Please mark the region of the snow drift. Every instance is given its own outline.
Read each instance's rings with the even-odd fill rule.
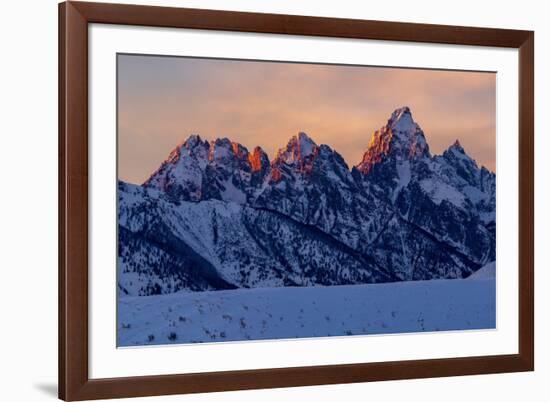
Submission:
[[[247,289],[222,291],[189,292],[164,295],[122,298],[119,303],[118,320],[118,346],[148,345],[299,338],[354,335],[365,335],[456,330],[491,329],[496,325],[495,302],[495,278],[482,279],[416,281],[382,284],[299,288],[295,287]]]

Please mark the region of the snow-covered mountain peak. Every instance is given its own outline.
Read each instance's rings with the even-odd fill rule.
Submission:
[[[463,164],[470,165],[477,169],[477,164],[475,160],[469,156],[459,141],[460,140],[456,140],[448,149],[444,151],[442,156],[449,162],[454,165],[458,164],[463,165]]]
[[[387,137],[389,147],[389,151],[400,155],[400,156],[413,158],[416,157],[429,155],[429,148],[422,130],[418,124],[413,119],[412,114],[409,108],[405,106],[394,111],[388,121],[386,126],[381,128],[379,131],[382,136]],[[371,141],[371,145],[376,139],[376,132]]]
[[[224,163],[231,160],[236,159],[241,159],[248,156],[248,151],[245,147],[237,143],[235,143],[226,138],[218,138],[210,142],[209,160],[215,163]]]
[[[304,157],[311,155],[317,145],[315,143],[306,133],[302,132],[301,131],[298,135],[294,137],[298,146],[299,151],[301,156]]]
[[[202,139],[201,139],[200,135],[196,134],[191,134],[187,139],[182,142],[182,145],[186,147],[187,148],[193,148],[198,145],[203,143]]]
[[[459,140],[458,139],[447,149],[452,152],[456,152],[464,154],[466,153]]]
[[[191,135],[179,145],[174,148],[160,166],[143,184],[146,187],[162,190],[176,197],[181,197],[189,200],[196,201],[200,200],[202,196],[202,172],[208,163],[208,157],[210,149],[210,145],[207,141],[203,141],[199,135]]]
[[[414,121],[409,107],[405,106],[395,110],[390,117],[387,125],[392,129],[398,131],[409,131],[414,128],[415,128],[416,124]]]
[[[409,108],[405,106],[394,111],[388,120],[387,124],[373,134],[368,147],[361,162],[357,166],[358,170],[367,175],[375,165],[389,158],[400,160],[411,160],[430,156],[429,148],[423,132],[419,125],[413,119],[412,114]]]
[[[195,202],[211,199],[229,200],[242,203],[259,187],[269,170],[269,160],[264,151],[257,147],[252,154],[242,145],[227,138],[219,138],[209,141],[203,140],[197,135],[192,135],[172,151],[168,157],[143,185],[146,187],[161,190],[176,199]]]
[[[174,165],[180,163],[180,159],[187,157],[190,157],[203,159],[207,157],[209,148],[209,144],[207,141],[203,141],[199,135],[193,134],[176,146],[169,154],[166,159],[162,162],[161,167],[168,165]],[[157,170],[145,183],[149,182],[154,175],[159,172]]]
[[[318,152],[319,148],[315,142],[304,132],[300,132],[299,134],[292,137],[288,142],[285,148],[279,149],[272,164],[272,165],[277,166],[282,164],[291,165],[296,165],[301,168],[308,164]]]

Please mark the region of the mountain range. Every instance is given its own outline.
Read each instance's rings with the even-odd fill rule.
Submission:
[[[384,126],[373,134],[361,161],[350,169],[343,157],[328,145],[318,145],[304,132],[294,135],[271,161],[259,146],[251,150],[224,137],[209,142],[193,134],[174,149],[156,171],[141,186],[118,181],[118,294],[132,296],[191,291],[290,286],[323,286],[468,277],[487,263],[495,260],[495,174],[477,164],[457,141],[440,155],[432,155],[422,129],[414,120],[408,106],[394,111]]]

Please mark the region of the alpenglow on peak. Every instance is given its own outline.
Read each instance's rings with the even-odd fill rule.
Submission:
[[[300,132],[297,134],[290,138],[285,148],[279,149],[273,163],[276,164],[283,162],[287,164],[291,164],[298,163],[303,164],[305,160],[312,156],[318,147],[316,143],[304,132]]]
[[[388,119],[387,124],[373,134],[366,152],[365,152],[362,160],[357,166],[358,170],[366,174],[370,172],[375,165],[389,159],[398,160],[411,160],[430,156],[429,147],[425,138],[424,133],[418,124],[414,121],[409,107],[405,106],[395,110]]]

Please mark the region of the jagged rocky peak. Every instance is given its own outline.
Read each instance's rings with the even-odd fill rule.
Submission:
[[[411,160],[430,156],[429,147],[422,130],[418,124],[414,121],[409,107],[405,106],[394,111],[388,120],[386,125],[374,133],[362,160],[357,166],[360,171],[366,174],[370,172],[375,165],[390,157],[403,160],[406,159]]]
[[[477,163],[465,150],[457,139],[441,156],[436,158],[439,161],[450,167],[454,170],[456,176],[460,177],[465,180],[471,185],[475,187],[479,187],[483,191],[490,191],[491,183],[485,185],[481,183],[486,180],[481,176],[487,176],[488,180],[491,181],[491,177],[484,172],[485,168],[480,168]]]
[[[304,163],[314,155],[318,149],[317,145],[305,132],[300,132],[299,134],[292,137],[288,142],[285,148],[279,149],[276,155],[274,162],[275,164],[283,162],[287,164]]]
[[[210,147],[208,141],[203,140],[197,135],[191,135],[184,141],[171,151],[167,158],[160,166],[143,184],[143,186],[153,188],[164,191],[173,196],[192,201],[199,201],[202,197],[202,172],[208,163],[208,158]]]
[[[205,149],[207,152],[210,147],[209,141],[201,139],[200,135],[196,134],[192,134],[177,147],[181,150],[182,148],[190,151],[193,155],[200,156],[206,156]]]
[[[203,170],[206,164],[218,166],[240,164],[249,165],[249,152],[247,148],[239,143],[231,141],[227,138],[219,138],[210,141],[202,140],[199,135],[193,134],[174,149],[163,163],[163,165],[177,163],[183,156],[187,156],[191,158],[200,165]]]
[[[448,149],[443,152],[442,158],[457,171],[458,175],[463,177],[466,175],[470,182],[475,183],[479,182],[484,191],[493,191],[489,189],[494,186],[496,178],[495,174],[482,165],[478,165],[475,159],[471,157],[457,139]]]
[[[305,132],[300,132],[290,139],[285,147],[278,150],[271,164],[271,179],[276,182],[280,181],[286,174],[293,174],[290,172],[295,171],[300,173],[311,172],[315,159],[319,152],[319,147]]]
[[[454,143],[450,146],[449,147],[445,152],[457,153],[458,154],[467,155],[466,151],[465,150],[462,145],[458,139],[456,139]]]
[[[401,131],[410,130],[408,129],[416,124],[414,121],[409,107],[405,106],[394,110],[388,121],[388,126],[395,130]]]
[[[270,169],[270,164],[266,153],[257,146],[251,154],[245,146],[225,138],[219,138],[209,141],[203,140],[197,135],[191,135],[173,150],[168,157],[143,185],[163,191],[173,198],[180,200],[196,202],[211,199],[229,200],[243,202],[254,193],[255,189],[260,186]]]
[[[259,172],[264,171],[269,168],[270,163],[269,158],[266,152],[260,147],[256,146],[252,152],[248,156],[248,160],[250,164],[252,172]]]
[[[307,134],[303,132],[299,132],[299,134],[293,137],[292,142],[297,144],[298,148],[300,154],[303,158],[311,155],[317,147],[317,145]]]
[[[175,163],[184,155],[191,156],[203,158],[207,157],[209,148],[209,143],[205,140],[203,141],[200,136],[196,134],[192,134],[185,140],[176,146],[169,154],[167,158],[162,164]]]
[[[189,149],[191,149],[197,146],[198,145],[208,144],[208,142],[201,139],[200,135],[196,134],[191,134],[187,139],[183,141],[183,143],[179,146],[183,146]]]
[[[245,147],[240,144],[231,141],[227,138],[218,138],[211,141],[210,144],[209,156],[209,160],[215,164],[223,164],[237,160],[248,160],[248,151]]]
[[[454,149],[461,152],[464,152],[464,150],[459,140],[457,138],[454,143],[449,147],[452,149]]]
[[[458,139],[444,151],[442,156],[449,162],[456,164],[456,163],[463,164],[473,165],[477,170],[477,164],[475,160],[468,155],[461,143],[460,143]]]
[[[169,154],[167,158],[163,161],[159,167],[142,185],[162,189],[171,182],[177,179],[174,175],[177,166],[183,166],[178,170],[181,170],[185,167],[189,167],[193,165],[199,165],[203,167],[206,165],[209,152],[210,145],[207,140],[202,140],[199,135],[193,134],[176,146]]]

